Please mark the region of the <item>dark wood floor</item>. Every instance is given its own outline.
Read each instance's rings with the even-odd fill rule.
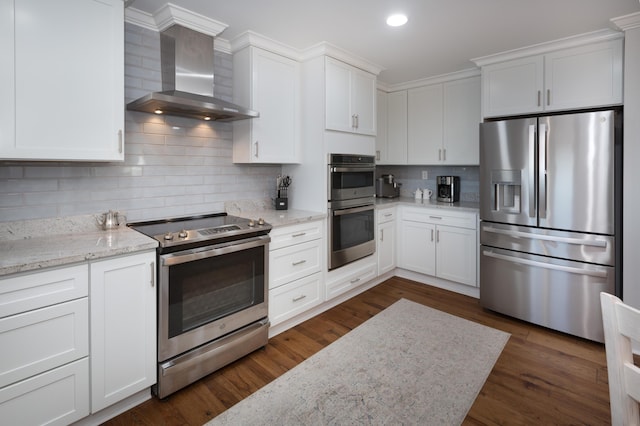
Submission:
[[[511,337],[466,418],[464,424],[477,425],[610,424],[610,415],[605,351],[603,345],[552,331],[484,310],[479,305],[477,299],[395,277],[271,339],[267,346],[214,373],[161,401],[154,398],[109,421],[108,425],[201,425],[265,385],[401,298],[405,298],[510,333]]]

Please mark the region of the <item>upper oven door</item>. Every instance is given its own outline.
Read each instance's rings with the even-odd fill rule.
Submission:
[[[375,166],[371,165],[329,165],[328,194],[328,200],[332,201],[347,200],[351,199],[371,197],[375,195]]]

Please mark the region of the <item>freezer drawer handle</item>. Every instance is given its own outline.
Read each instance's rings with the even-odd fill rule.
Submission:
[[[587,240],[576,238],[563,237],[547,235],[534,234],[523,232],[499,229],[491,227],[482,228],[487,232],[501,234],[511,236],[542,240],[551,241],[584,246],[603,247],[607,247],[607,241],[597,240]]]
[[[490,251],[484,250],[483,255],[510,262],[531,266],[571,273],[582,275],[595,276],[593,277],[606,278],[607,276],[607,271],[597,271],[551,264],[547,263],[498,254]]]

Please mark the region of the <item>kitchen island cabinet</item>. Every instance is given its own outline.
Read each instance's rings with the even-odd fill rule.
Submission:
[[[65,0],[61,1],[31,0],[18,1],[0,0],[0,49],[3,53],[3,59],[0,63],[0,87],[3,94],[0,98],[0,159],[24,160],[124,161],[124,25],[122,0]]]

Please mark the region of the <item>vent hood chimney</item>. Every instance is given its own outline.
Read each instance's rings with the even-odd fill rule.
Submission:
[[[161,40],[162,92],[154,92],[144,96],[126,105],[128,110],[159,114],[174,115],[206,120],[227,122],[258,117],[258,112],[213,97],[214,79],[214,38],[210,36],[176,24],[161,32]]]

